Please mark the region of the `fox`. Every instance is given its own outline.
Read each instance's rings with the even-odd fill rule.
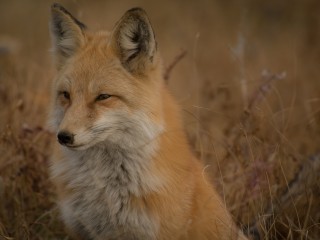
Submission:
[[[243,240],[247,238],[236,225],[223,202],[206,175],[203,164],[194,155],[190,147],[184,130],[181,109],[169,92],[163,77],[163,67],[154,32],[146,12],[141,8],[132,8],[123,15],[111,31],[91,31],[60,4],[54,3],[51,7],[50,29],[53,54],[56,70],[52,88],[52,104],[49,118],[57,139],[49,173],[57,191],[57,203],[62,220],[68,233],[73,239],[93,240],[106,239],[191,240]]]

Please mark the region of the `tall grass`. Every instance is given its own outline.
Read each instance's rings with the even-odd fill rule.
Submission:
[[[117,3],[105,1],[66,1],[61,3],[93,29],[105,28],[110,29],[125,10],[138,5],[145,8],[149,14],[157,35],[158,43],[168,70],[166,77],[169,86],[183,108],[186,128],[194,152],[206,165],[205,171],[210,175],[237,223],[247,232],[264,239],[320,239],[320,189],[319,185],[320,147],[320,34],[320,18],[317,11],[318,1],[248,1],[242,2],[202,1],[198,2],[170,1],[159,3],[147,1],[124,1]],[[68,239],[58,215],[55,203],[55,192],[48,175],[48,167],[53,146],[56,142],[55,137],[46,127],[47,112],[50,105],[50,87],[54,72],[48,50],[50,46],[48,30],[49,1],[1,1],[0,7],[0,239]]]

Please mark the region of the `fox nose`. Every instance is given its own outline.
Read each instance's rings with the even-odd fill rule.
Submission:
[[[57,138],[58,136],[58,139],[59,143],[63,145],[72,144],[74,141],[74,135],[68,132],[64,131],[60,132],[59,131]]]

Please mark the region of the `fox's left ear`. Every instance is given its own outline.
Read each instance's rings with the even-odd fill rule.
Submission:
[[[130,73],[135,74],[143,75],[148,67],[152,66],[154,59],[156,51],[156,43],[154,34],[153,30],[146,13],[143,9],[139,8],[134,8],[127,11],[117,24],[113,30],[111,40],[111,44],[114,49],[122,64]]]
[[[53,49],[57,63],[58,69],[65,63],[67,59],[74,55],[80,47],[84,44],[85,38],[84,33],[85,25],[79,21],[74,17],[63,7],[60,4],[54,3],[51,8],[51,15],[50,28],[53,46]]]

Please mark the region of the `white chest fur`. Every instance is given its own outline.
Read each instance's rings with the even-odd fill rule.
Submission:
[[[161,181],[150,173],[151,158],[149,146],[139,150],[136,149],[132,150],[124,149],[116,145],[110,143],[102,147],[95,147],[85,151],[76,152],[65,149],[65,159],[54,164],[51,169],[53,178],[59,178],[67,183],[67,188],[72,189],[73,194],[69,197],[61,202],[60,205],[62,216],[67,226],[86,239],[154,239],[158,229],[158,225],[153,217],[149,215],[145,209],[139,209],[133,208],[130,204],[130,198],[133,196],[138,197],[150,191],[157,191],[162,185]]]

